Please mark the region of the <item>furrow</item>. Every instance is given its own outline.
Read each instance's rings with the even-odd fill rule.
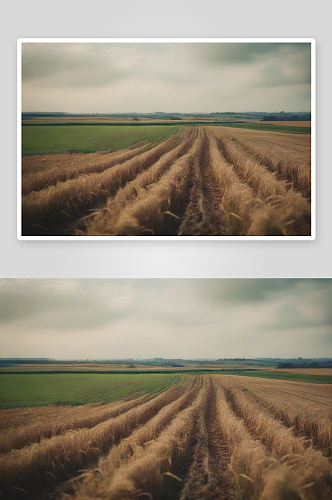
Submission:
[[[221,201],[221,193],[218,185],[216,185],[210,161],[210,143],[208,139],[206,130],[203,128],[203,135],[200,149],[196,156],[195,161],[191,169],[189,180],[189,200],[180,229],[178,234],[182,236],[225,235],[225,222],[224,215],[220,207]]]
[[[228,467],[230,458],[228,449],[225,442],[218,425],[216,406],[216,397],[215,388],[209,384],[207,403],[201,411],[195,425],[193,453],[192,462],[185,485],[181,494],[180,500],[231,500],[235,498],[235,493],[232,475]]]

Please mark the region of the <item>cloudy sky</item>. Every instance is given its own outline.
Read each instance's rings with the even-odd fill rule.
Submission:
[[[89,43],[23,43],[22,48],[22,111],[50,111],[80,113],[170,112],[285,111],[310,111],[310,44],[305,43]]]
[[[179,358],[270,357],[332,357],[332,279],[2,279],[0,283],[0,357],[49,357],[59,359],[151,358],[156,357]]]

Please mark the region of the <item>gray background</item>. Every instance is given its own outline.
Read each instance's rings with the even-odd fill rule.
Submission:
[[[305,277],[332,277],[331,195],[332,177],[331,152],[331,10],[329,1],[272,0],[256,1],[215,1],[153,0],[87,1],[69,0],[17,1],[1,1],[4,22],[1,31],[1,59],[2,66],[1,91],[1,185],[0,207],[1,227],[1,244],[0,277]],[[309,37],[317,40],[317,236],[315,241],[80,241],[18,241],[16,237],[16,220],[17,212],[16,187],[16,40],[25,37],[214,37]]]

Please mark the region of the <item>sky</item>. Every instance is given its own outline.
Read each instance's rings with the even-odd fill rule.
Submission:
[[[288,358],[307,357],[332,357],[332,279],[0,279],[0,357],[42,357],[58,359],[80,359],[167,358],[200,359],[274,357]]]
[[[22,43],[22,111],[32,111],[81,113],[176,112],[188,113],[197,112],[230,112],[261,111],[265,112],[290,111],[310,111],[310,43]]]

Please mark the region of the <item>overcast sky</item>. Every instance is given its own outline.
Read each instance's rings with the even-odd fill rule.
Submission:
[[[155,357],[174,358],[275,357],[332,357],[332,279],[2,279],[0,283],[0,357],[46,357],[65,359],[151,358]]]
[[[310,111],[310,44],[306,43],[115,43],[24,43],[22,47],[22,111],[50,111],[80,113],[170,112],[285,111]]]

